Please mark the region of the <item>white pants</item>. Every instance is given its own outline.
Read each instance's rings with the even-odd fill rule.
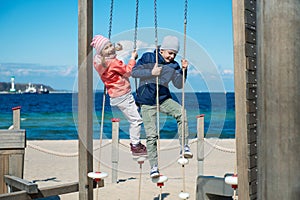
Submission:
[[[136,106],[135,101],[133,96],[130,92],[126,94],[119,97],[111,98],[110,99],[110,105],[118,107],[124,115],[127,120],[130,124],[129,130],[130,138],[132,144],[138,144],[140,141],[140,136],[141,126],[143,122],[141,117],[138,111],[138,107]]]

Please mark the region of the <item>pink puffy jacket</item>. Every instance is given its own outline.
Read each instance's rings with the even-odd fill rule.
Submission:
[[[129,78],[131,74],[132,68],[135,66],[136,62],[134,59],[130,59],[128,65],[125,65],[122,61],[115,58],[109,60],[105,62],[106,67],[94,61],[94,67],[98,73],[106,88],[110,97],[112,98],[121,96],[131,91],[131,88]]]

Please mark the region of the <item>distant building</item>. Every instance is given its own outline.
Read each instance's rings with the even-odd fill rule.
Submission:
[[[34,87],[36,86],[34,86],[30,83],[29,83],[24,92],[26,94],[33,94],[37,93],[37,89]]]
[[[15,93],[16,92],[15,85],[14,80],[15,82],[15,78],[13,75],[11,78],[11,85],[10,92]]]

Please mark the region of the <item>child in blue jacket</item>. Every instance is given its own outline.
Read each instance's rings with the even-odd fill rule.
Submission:
[[[146,135],[146,141],[149,161],[151,166],[150,177],[152,178],[156,178],[160,176],[158,167],[157,150],[157,140],[158,138],[156,126],[156,116],[157,112],[156,99],[156,77],[159,76],[159,108],[160,112],[164,113],[176,119],[178,128],[179,143],[184,146],[184,150],[183,154],[185,158],[192,158],[193,156],[188,145],[188,127],[186,119],[185,122],[185,133],[184,144],[182,144],[182,126],[183,120],[182,115],[182,108],[180,104],[173,100],[169,88],[169,83],[172,82],[175,87],[179,89],[182,88],[183,76],[183,72],[179,64],[174,60],[179,50],[179,41],[177,37],[173,36],[166,36],[163,40],[162,44],[158,50],[158,67],[156,63],[156,50],[153,52],[147,52],[142,55],[133,69],[131,74],[133,78],[139,78],[139,84],[136,101],[141,107],[141,112],[144,124]],[[188,64],[187,60],[181,60],[181,66],[187,70]]]

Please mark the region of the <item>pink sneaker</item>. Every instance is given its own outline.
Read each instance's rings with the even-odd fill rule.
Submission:
[[[147,151],[146,146],[141,143],[139,143],[135,145],[134,145],[130,143],[131,151],[133,156],[142,156],[147,155]]]

